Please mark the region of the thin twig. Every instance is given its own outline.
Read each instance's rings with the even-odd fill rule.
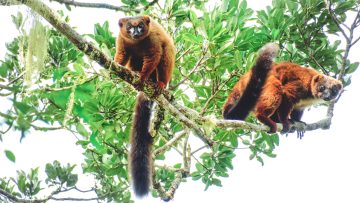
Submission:
[[[208,106],[210,103],[215,97],[223,88],[228,82],[229,81],[236,75],[237,75],[238,71],[238,70],[234,71],[230,74],[230,75],[228,79],[223,82],[222,83],[210,97],[207,101],[202,109],[202,111],[198,114],[203,115],[205,113],[208,107]]]
[[[31,124],[31,128],[32,127],[36,130],[42,131],[57,130],[64,129],[64,128],[63,126],[53,127],[49,127],[37,126],[33,124]]]
[[[131,9],[127,7],[121,6],[117,6],[105,3],[96,3],[80,2],[72,0],[49,0],[51,1],[55,1],[61,4],[65,4],[65,5],[78,7],[95,8],[99,8],[108,9],[116,11],[128,12],[133,11],[137,13],[140,13],[140,10],[136,9]]]
[[[181,54],[176,60],[176,62],[180,60],[182,57],[188,53],[189,53],[189,51],[194,47],[192,46],[191,46]]]
[[[153,156],[156,156],[161,153],[165,151],[169,148],[176,142],[188,133],[185,129],[184,131],[183,131],[177,135],[175,136],[171,139],[165,144],[161,147],[154,150],[153,152]]]
[[[307,40],[306,38],[305,40],[305,35],[299,25],[297,25],[298,31],[299,29],[300,36],[303,41],[303,42],[309,51],[310,52],[309,55],[310,59],[319,67],[321,68],[323,72],[327,75],[329,75],[329,73],[315,58],[311,50],[310,49],[310,45],[311,39]]]
[[[173,199],[174,197],[175,192],[181,183],[182,179],[187,177],[188,176],[190,172],[191,158],[191,150],[189,145],[187,144],[188,140],[188,135],[184,141],[183,154],[183,160],[184,168],[183,170],[179,170],[176,172],[176,176],[167,192],[165,193],[166,195],[167,196],[161,198],[165,201],[167,201]]]
[[[355,40],[354,41],[351,45],[352,46],[356,44],[360,39],[360,36]]]
[[[146,10],[150,7],[159,2],[157,1],[159,0],[153,0],[153,1],[149,3],[149,4],[144,7],[144,10]]]
[[[202,149],[206,149],[208,147],[205,145],[201,147],[200,147],[192,152],[191,151],[191,155],[193,155],[198,152],[202,150]]]
[[[67,86],[59,88],[53,88],[47,87],[43,90],[48,91],[59,91],[68,90],[73,88],[73,85],[69,86]],[[94,80],[99,77],[99,75],[95,75],[91,77],[83,81],[84,82],[77,83],[77,87],[78,86],[85,84]]]
[[[183,78],[180,82],[173,86],[168,89],[173,90],[175,89],[189,79],[190,76],[205,62],[204,60],[208,49],[208,45],[205,45],[205,46],[202,51],[201,55],[199,59],[196,63],[195,65],[192,69],[188,74],[188,75]]]
[[[340,31],[343,35],[347,41],[351,41],[350,40],[343,28],[342,28],[340,23],[336,16],[334,15],[332,10],[331,8],[332,4],[331,6],[331,1],[329,0],[324,0],[325,3],[327,7],[327,9],[331,18],[332,18],[334,22],[337,26]]]

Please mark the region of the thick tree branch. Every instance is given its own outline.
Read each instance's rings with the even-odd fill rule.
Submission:
[[[102,196],[90,198],[62,198],[54,197],[54,195],[57,195],[61,193],[69,191],[75,189],[80,192],[83,193],[85,193],[93,191],[93,190],[86,191],[82,191],[76,188],[77,187],[73,187],[68,189],[62,190],[59,189],[54,191],[47,197],[43,199],[25,199],[19,198],[0,188],[0,196],[2,196],[6,198],[10,201],[16,203],[44,203],[50,200],[63,201],[88,201],[99,200],[104,198],[110,194],[108,194]],[[123,191],[115,191],[112,193],[116,193],[121,192]]]
[[[165,114],[165,110],[161,106],[157,105],[155,109],[154,117],[152,123],[151,121],[150,133],[152,137],[156,137],[160,128],[162,122],[163,122]]]
[[[159,95],[159,96],[155,98],[155,102],[156,100],[158,104],[162,105],[165,109],[169,111],[169,113],[176,117],[179,120],[191,129],[195,134],[197,136],[204,142],[210,146],[214,145],[213,144],[213,141],[208,137],[204,134],[203,130],[198,127],[198,125],[183,114],[168,101],[166,99],[163,95]]]

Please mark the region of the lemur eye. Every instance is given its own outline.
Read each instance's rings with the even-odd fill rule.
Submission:
[[[145,24],[141,23],[137,26],[142,29],[143,27],[144,29],[144,25]]]
[[[336,96],[337,95],[339,91],[337,87],[335,86],[333,87],[332,87],[331,91],[332,95]]]
[[[126,27],[127,30],[130,30],[132,26],[129,24],[127,24]]]
[[[321,85],[321,87],[320,85],[318,89],[321,93],[322,92],[325,90],[325,86]]]

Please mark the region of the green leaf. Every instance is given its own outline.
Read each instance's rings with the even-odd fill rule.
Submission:
[[[262,158],[260,156],[256,156],[257,161],[259,161],[262,165],[263,166],[264,166],[264,162]]]
[[[191,174],[192,178],[192,180],[196,180],[195,181],[200,179],[202,177],[200,173],[196,171]]]
[[[23,13],[19,12],[18,11],[17,16],[11,15],[13,23],[15,24],[17,29],[19,30],[22,24],[23,18],[22,14]]]
[[[56,169],[54,168],[52,164],[48,163],[47,162],[45,169],[45,171],[49,179],[53,180],[56,179],[57,175]]]
[[[156,160],[165,160],[165,158],[166,158],[164,154],[160,154],[156,156]]]
[[[198,172],[204,172],[205,169],[204,168],[200,163],[196,163],[195,166]]]
[[[67,187],[71,187],[75,186],[78,180],[78,175],[74,174],[70,174],[67,180],[66,185]]]
[[[279,146],[279,135],[277,134],[272,134],[270,137],[275,145],[278,146]]]
[[[216,178],[213,178],[212,180],[212,184],[213,184],[219,187],[222,187],[221,180]]]
[[[104,146],[97,140],[97,137],[99,133],[100,132],[96,131],[92,133],[90,137],[90,142],[94,147],[100,151],[103,151],[104,150]]]
[[[211,158],[210,154],[205,152],[206,153],[204,153],[199,157],[202,159],[207,159]]]
[[[359,62],[355,62],[351,64],[350,64],[348,68],[346,69],[346,73],[349,74],[350,74],[357,70],[358,66],[359,66]]]
[[[255,158],[256,154],[257,153],[253,153],[249,156],[249,160],[251,160]]]
[[[82,136],[87,137],[89,136],[89,132],[87,132],[87,131],[84,126],[85,125],[83,125],[80,123],[79,122],[76,126],[77,133],[78,131]]]
[[[118,175],[121,171],[121,166],[117,167],[111,168],[107,170],[105,171],[107,172],[105,172],[107,176],[111,176]]]
[[[248,140],[242,140],[242,143],[245,145],[251,145],[250,141]]]
[[[7,158],[11,161],[15,163],[16,159],[16,158],[13,152],[9,150],[5,150],[5,154]]]
[[[17,109],[23,113],[24,114],[28,113],[28,112],[33,108],[26,103],[24,102],[14,102],[14,105],[16,108]]]
[[[272,34],[271,32],[272,35],[272,39],[275,40],[279,40],[280,35],[280,31],[281,30],[276,29],[272,30]]]
[[[240,68],[242,65],[242,57],[239,50],[236,50],[234,55],[234,59],[237,67]]]
[[[173,166],[173,167],[177,169],[180,169],[182,164],[180,163],[176,164]]]
[[[236,134],[232,134],[229,136],[230,142],[232,147],[238,147],[238,142],[237,135]]]
[[[26,192],[26,178],[24,173],[23,172],[19,172],[17,180],[17,184],[18,188],[19,189],[21,193],[25,194]]]

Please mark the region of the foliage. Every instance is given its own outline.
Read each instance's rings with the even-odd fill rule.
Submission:
[[[209,9],[210,2],[203,0],[166,0],[164,5],[150,5],[145,12],[162,23],[174,38],[177,48],[176,68],[169,88],[178,102],[199,112],[203,116],[221,117],[221,110],[228,94],[239,77],[251,67],[258,49],[267,42],[273,41],[279,43],[282,50],[278,60],[287,60],[315,68],[329,75],[336,77],[340,75],[345,85],[350,85],[350,74],[356,70],[359,63],[344,59],[344,54],[350,50],[341,48],[339,40],[333,42],[328,39],[330,35],[341,35],[338,24],[346,23],[348,12],[358,12],[360,3],[353,1],[333,1],[330,12],[324,0],[296,0],[292,1],[274,0],[272,6],[256,12],[247,7],[246,1],[234,0],[221,1]],[[66,129],[82,136],[76,144],[83,147],[85,163],[81,166],[84,173],[93,174],[97,182],[95,191],[99,198],[108,201],[130,202],[131,197],[127,172],[128,136],[130,131],[132,112],[136,91],[130,86],[90,61],[66,38],[51,27],[47,27],[48,43],[44,69],[30,88],[23,77],[25,52],[30,48],[23,45],[29,39],[23,27],[25,21],[20,13],[12,18],[21,35],[6,45],[8,52],[0,64],[0,81],[8,85],[0,87],[2,99],[11,99],[13,107],[1,111],[1,127],[8,130],[0,133],[0,138],[11,129],[19,130],[22,139],[31,129],[47,131],[61,129]],[[216,128],[206,133],[217,143],[210,149],[188,142],[189,134],[172,144],[171,148],[165,148],[167,141],[188,130],[166,113],[154,142],[154,151],[159,150],[155,157],[157,161],[155,166],[156,171],[154,196],[162,196],[160,187],[167,190],[172,187],[180,170],[182,180],[191,175],[192,180],[202,180],[205,189],[213,185],[221,187],[221,181],[233,167],[232,161],[238,148],[247,148],[250,152],[250,159],[255,159],[264,164],[263,156],[274,158],[273,149],[279,145],[279,135],[240,129],[233,130]],[[42,184],[37,175],[39,169],[34,169],[28,174],[18,171],[18,177],[11,183],[5,178],[0,179],[0,188],[19,198],[34,198],[42,188]],[[56,192],[75,187],[79,176],[71,172],[75,166],[63,166],[55,160],[53,164],[47,164],[45,170],[47,177],[44,184],[57,188]],[[115,34],[109,30],[109,24],[106,20],[103,24],[94,24],[94,33],[84,35],[105,53],[112,57],[115,52]],[[121,0],[130,9],[139,9],[150,4],[145,0],[133,1]],[[186,156],[189,146],[194,150],[188,154],[193,155],[191,171],[186,171]],[[181,155],[176,157],[176,164],[170,167],[166,164],[169,158],[168,154],[178,151]],[[5,153],[9,160],[15,162],[15,155],[7,149]],[[247,121],[253,123],[258,122],[250,116]],[[334,17],[340,21],[334,23]],[[341,76],[343,65],[345,72]]]

